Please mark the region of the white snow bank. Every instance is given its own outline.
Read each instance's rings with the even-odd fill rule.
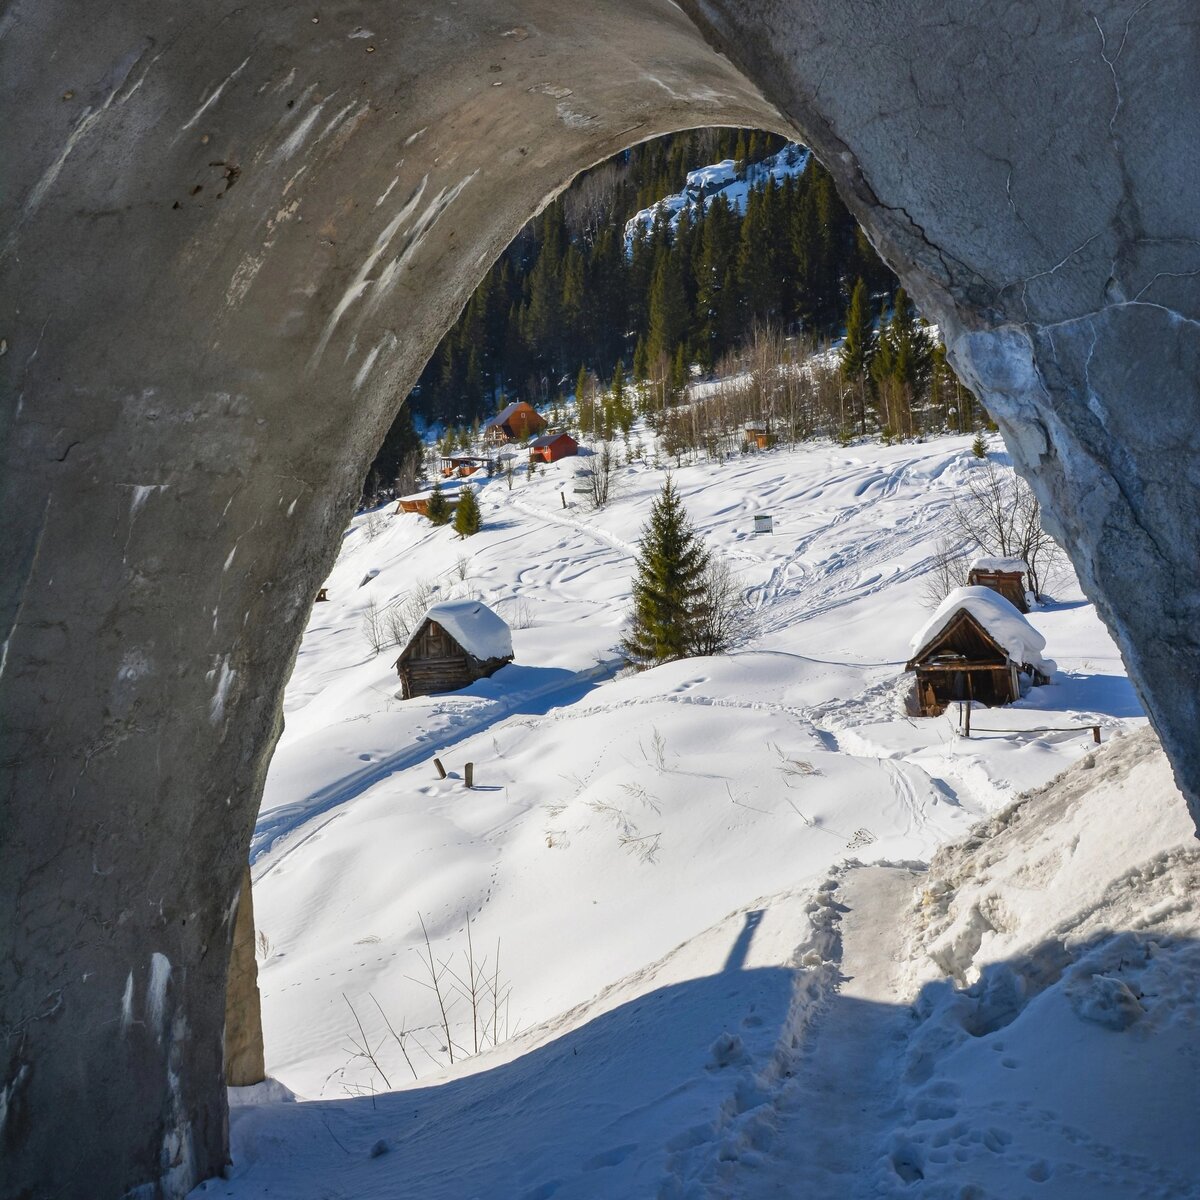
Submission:
[[[1117,739],[935,857],[907,916],[910,940],[904,952],[912,990],[927,980],[913,1008],[915,1021],[897,1069],[903,1105],[894,1117],[880,1195],[899,1195],[900,1181],[922,1181],[909,1195],[1052,1196],[1057,1200],[1121,1200],[1125,1197],[1194,1197],[1200,1172],[1200,1146],[1195,1106],[1197,994],[1200,987],[1200,857],[1189,816],[1158,743],[1149,730]]]
[[[443,627],[469,653],[481,661],[497,658],[512,658],[513,652],[511,632],[506,622],[484,603],[472,600],[446,601],[435,605],[426,612],[424,620],[432,620]]]
[[[947,626],[960,610],[968,611],[1017,664],[1029,664],[1049,676],[1053,671],[1053,665],[1040,654],[1046,645],[1045,638],[1033,627],[1013,604],[998,593],[987,587],[973,586],[954,589],[942,602],[932,616],[910,642],[911,653],[915,655]]]
[[[970,560],[969,571],[1002,572],[1013,572],[1028,573],[1029,568],[1024,559],[1018,557],[980,556]]]

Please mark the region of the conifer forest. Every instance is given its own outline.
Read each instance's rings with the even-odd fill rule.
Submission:
[[[919,332],[919,316],[834,189],[832,178],[813,156],[775,134],[745,129],[702,129],[663,137],[638,145],[584,173],[523,230],[489,270],[428,363],[390,431],[367,479],[367,494],[403,482],[405,461],[415,465],[419,444],[415,423],[444,429],[443,448],[471,446],[482,420],[515,399],[542,407],[557,425],[557,401],[575,395],[573,421],[582,433],[609,438],[630,428],[636,411],[650,410],[671,451],[720,453],[737,445],[746,421],[762,419],[770,440],[879,433],[886,439],[977,427],[987,417],[953,374],[937,341]],[[720,189],[706,197],[702,186],[678,212],[656,204],[684,188],[690,170],[728,160],[746,185],[732,203]],[[715,376],[722,381],[684,411],[678,406],[688,381]],[[823,359],[815,354],[840,338],[841,348]],[[785,362],[808,364],[803,372],[779,372]],[[779,161],[793,169],[764,170]]]

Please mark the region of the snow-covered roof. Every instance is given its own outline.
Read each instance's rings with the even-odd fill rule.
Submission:
[[[561,439],[566,438],[574,443],[574,438],[568,433],[564,431],[547,434],[540,436],[530,443],[530,448],[537,448],[551,445]]]
[[[482,602],[471,600],[446,601],[435,605],[426,612],[424,620],[433,620],[447,631],[464,650],[481,661],[497,658],[510,658],[514,655],[510,628],[502,618]]]
[[[969,612],[1014,662],[1037,668],[1047,675],[1053,672],[1054,664],[1041,656],[1046,644],[1044,638],[1009,600],[990,588],[979,586],[955,588],[942,602],[932,616],[910,642],[911,655],[915,658],[951,621],[962,610]]]
[[[979,556],[970,561],[969,571],[1000,572],[1018,572],[1023,574],[1028,573],[1029,568],[1025,560],[1018,557]]]

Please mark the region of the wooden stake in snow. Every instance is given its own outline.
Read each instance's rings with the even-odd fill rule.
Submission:
[[[467,788],[473,788],[473,762],[469,762],[465,764],[464,773],[464,781]]]
[[[435,757],[433,763],[439,774],[439,779],[446,779],[447,773],[440,759]]]

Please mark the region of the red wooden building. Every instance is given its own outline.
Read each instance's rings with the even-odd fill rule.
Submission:
[[[542,435],[530,444],[530,460],[551,463],[562,458],[578,455],[578,444],[575,439],[565,432]]]

